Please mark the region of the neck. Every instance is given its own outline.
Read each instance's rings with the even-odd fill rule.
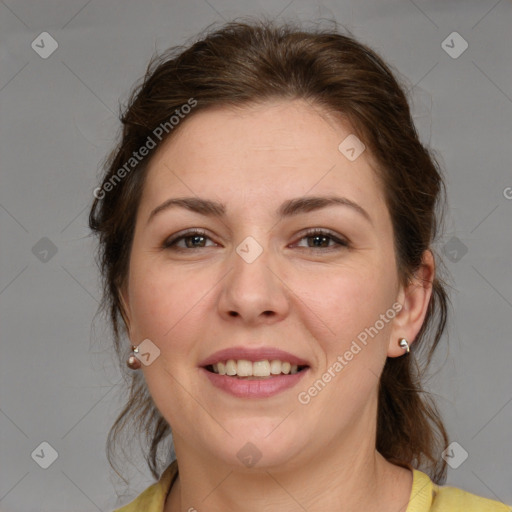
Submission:
[[[409,500],[412,484],[412,474],[409,470],[389,463],[375,450],[373,441],[364,443],[364,439],[349,439],[345,437],[342,443],[336,440],[323,446],[323,451],[306,463],[296,463],[281,467],[263,468],[240,471],[216,458],[207,458],[191,449],[180,455],[184,446],[183,439],[174,438],[180,473],[171,490],[165,506],[165,512],[182,512],[207,510],[211,512],[234,510],[241,512],[257,511],[268,512],[278,509],[282,512],[302,510],[310,512],[333,510],[356,512],[371,510],[405,512]]]

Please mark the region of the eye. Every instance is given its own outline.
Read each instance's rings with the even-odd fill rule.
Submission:
[[[161,248],[168,249],[182,250],[193,249],[197,249],[205,247],[206,240],[210,240],[205,231],[196,229],[192,229],[183,233],[179,233],[164,241]],[[184,240],[185,246],[177,244]]]
[[[191,229],[185,232],[179,233],[165,240],[162,245],[162,248],[180,251],[190,249],[198,249],[207,247],[206,242],[210,240],[205,231],[198,229]],[[347,241],[337,237],[331,232],[324,229],[314,228],[307,231],[299,240],[308,240],[306,246],[298,244],[296,246],[315,250],[318,249],[336,250],[342,247],[350,247]],[[218,245],[212,242],[213,246]],[[184,242],[184,247],[180,242]]]
[[[316,228],[314,228],[307,231],[300,240],[312,240],[311,246],[308,241],[306,248],[317,249],[332,249],[336,250],[342,247],[349,247],[349,243],[347,241],[337,237],[331,232],[327,230]],[[333,245],[329,245],[330,241],[335,243]],[[300,245],[297,246],[301,247]]]

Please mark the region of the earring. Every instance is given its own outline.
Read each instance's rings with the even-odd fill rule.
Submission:
[[[138,354],[139,351],[137,346],[133,345],[131,346],[133,353],[128,359],[127,361],[127,365],[130,369],[134,370],[138,370],[141,366],[141,361],[133,354],[137,354]]]
[[[410,348],[408,343],[406,339],[405,338],[401,338],[399,341],[399,346],[407,352],[405,353],[410,353]]]

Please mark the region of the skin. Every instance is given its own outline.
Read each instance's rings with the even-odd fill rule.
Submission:
[[[421,328],[429,302],[434,269],[432,254],[426,250],[422,267],[407,288],[400,284],[397,273],[391,220],[372,166],[376,165],[367,150],[352,163],[337,148],[352,131],[349,124],[296,99],[234,109],[218,108],[190,115],[152,158],[137,217],[128,277],[121,291],[126,322],[133,345],[149,338],[161,351],[151,366],[141,366],[155,404],[171,426],[180,472],[165,505],[165,512],[195,510],[321,511],[406,510],[412,486],[412,471],[389,463],[375,449],[378,379],[387,358],[404,356],[397,340],[403,337],[412,342]],[[211,386],[197,365],[215,351],[237,345],[278,347],[308,360],[311,373],[293,388],[266,399],[238,399]],[[350,346],[360,332],[374,324],[397,301],[404,307],[307,406],[297,401],[298,393],[308,389]],[[371,223],[351,207],[333,206],[279,220],[274,213],[283,202],[294,197],[333,195],[347,197],[368,211]],[[179,208],[164,210],[147,223],[151,211],[169,198],[195,196],[225,203],[227,216],[221,220]],[[257,240],[264,252],[250,265],[234,251],[248,235]],[[170,236],[190,228],[203,228],[207,238],[178,242],[182,250],[161,247]],[[349,241],[349,247],[339,246],[331,239],[315,249],[314,238],[304,238],[307,228],[330,229],[335,237]],[[263,456],[253,468],[244,467],[236,453],[248,442],[254,443]]]

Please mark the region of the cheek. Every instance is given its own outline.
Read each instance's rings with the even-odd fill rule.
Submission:
[[[327,421],[335,431],[340,424],[361,413],[375,399],[378,388],[378,377],[386,360],[389,335],[395,312],[392,307],[395,300],[394,276],[377,264],[340,269],[336,272],[329,271],[325,276],[318,274],[308,277],[309,287],[304,287],[304,280],[297,276],[294,290],[302,286],[297,295],[304,301],[300,315],[310,333],[321,348],[322,357],[315,379],[304,385],[304,392],[309,393],[308,389],[319,394],[312,401],[320,414],[326,404],[344,404],[339,408],[335,409]],[[381,320],[381,315],[385,316],[385,321]]]
[[[367,328],[374,325],[377,320],[391,308],[395,295],[394,275],[374,262],[369,262],[365,265],[355,265],[309,271],[306,278],[304,274],[297,272],[287,278],[290,287],[299,299],[296,304],[301,310],[300,316],[309,323],[307,327],[323,345],[326,353],[336,350],[341,350]],[[389,327],[389,323],[381,330],[385,333]]]
[[[185,272],[179,272],[170,266],[163,268],[161,264],[156,263],[152,265],[134,265],[130,277],[130,303],[135,331],[139,338],[150,338],[156,342],[160,341],[171,340],[175,331],[181,332],[190,325],[190,319],[200,300],[207,291],[207,285],[201,283]]]

